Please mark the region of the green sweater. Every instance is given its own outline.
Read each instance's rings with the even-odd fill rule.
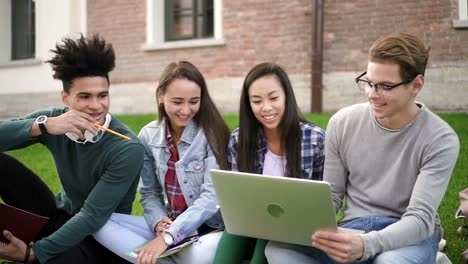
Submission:
[[[49,236],[36,242],[33,246],[34,251],[40,263],[44,263],[63,252],[67,249],[76,245],[87,236],[93,234],[103,226],[113,212],[130,214],[143,161],[144,149],[139,140],[127,127],[116,118],[112,118],[109,128],[132,138],[131,142],[106,132],[97,143],[77,144],[64,135],[50,135],[31,138],[29,134],[32,125],[38,115],[58,116],[66,112],[69,108],[53,108],[28,114],[25,118],[0,122],[0,151],[4,151],[22,148],[36,143],[40,143],[47,147],[52,154],[62,186],[62,191],[56,195],[56,206],[74,216],[59,229]]]

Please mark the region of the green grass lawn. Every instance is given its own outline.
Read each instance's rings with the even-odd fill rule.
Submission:
[[[459,136],[461,148],[457,164],[453,174],[446,194],[439,208],[439,212],[444,228],[444,237],[447,241],[446,253],[454,264],[458,263],[462,263],[461,252],[468,247],[468,239],[457,236],[456,231],[457,227],[461,225],[460,220],[455,220],[454,215],[459,205],[458,192],[468,187],[468,114],[464,113],[448,114],[440,114],[440,116],[449,123]],[[9,152],[22,161],[42,178],[56,194],[60,190],[60,186],[57,175],[51,156],[45,147],[39,145],[35,145],[24,149]],[[155,119],[155,115],[120,115],[119,118],[131,128],[136,134],[147,123]],[[305,118],[325,129],[331,115],[327,114],[316,115],[314,114],[308,114]],[[238,126],[238,115],[226,115],[225,119],[231,130]],[[141,214],[142,210],[138,202],[139,197],[136,198],[133,214]]]

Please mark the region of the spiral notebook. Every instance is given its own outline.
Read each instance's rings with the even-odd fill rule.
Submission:
[[[49,219],[48,217],[44,217],[12,206],[0,203],[0,243],[6,243],[10,242],[3,236],[3,230],[8,230],[16,237],[28,244],[35,240],[37,236],[42,229],[47,223]]]

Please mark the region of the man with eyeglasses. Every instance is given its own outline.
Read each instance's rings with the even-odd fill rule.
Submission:
[[[364,234],[359,235],[325,230],[320,230],[311,235],[312,247],[307,247],[271,242],[267,245],[266,252],[269,263],[349,263],[435,263],[439,240],[443,233],[437,210],[445,192],[458,156],[459,146],[458,137],[450,126],[421,103],[414,100],[423,87],[429,51],[417,37],[404,33],[391,33],[381,37],[370,47],[367,71],[359,75],[355,80],[359,89],[365,92],[369,102],[351,106],[338,111],[329,121],[326,138],[324,180],[330,183],[337,212],[344,205],[343,219],[338,224],[343,227],[362,230]]]
[[[89,38],[82,36],[78,39],[66,38],[53,49],[54,56],[48,61],[54,72],[54,78],[62,82],[61,98],[66,107],[57,107],[36,111],[22,118],[0,122],[0,196],[6,204],[40,215],[49,217],[49,221],[31,246],[17,238],[12,230],[0,230],[8,243],[0,245],[0,258],[27,263],[73,264],[78,263],[117,263],[121,261],[118,257],[101,245],[91,236],[102,227],[114,211],[130,215],[139,179],[139,173],[143,164],[144,148],[134,133],[115,117],[108,113],[110,104],[109,89],[109,74],[115,66],[115,54],[112,45],[97,35]],[[51,190],[37,175],[18,160],[2,152],[11,150],[24,148],[34,144],[41,144],[49,150],[53,158],[62,189],[55,197]],[[103,128],[117,132],[131,140],[127,140],[100,130]]]

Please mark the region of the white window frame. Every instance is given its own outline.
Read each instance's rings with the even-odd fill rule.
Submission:
[[[458,14],[459,12],[458,20],[454,20],[453,23],[454,28],[468,28],[468,0],[458,0]]]
[[[1,17],[1,22],[0,45],[1,49],[0,54],[0,68],[11,67],[18,67],[41,64],[41,60],[38,59],[37,48],[37,5],[36,8],[35,24],[36,30],[36,36],[34,45],[35,47],[35,52],[33,57],[12,60],[11,56],[12,54],[12,39],[11,35],[13,30],[11,20],[12,20],[11,5],[13,0],[9,1],[3,1],[0,3],[1,11],[0,13]]]
[[[10,54],[11,50],[11,6],[10,2],[16,0],[0,0],[0,71],[5,68],[20,68],[26,66],[31,66],[43,65],[43,60],[48,59],[51,54],[49,51],[59,41],[65,36],[69,36],[73,33],[75,37],[79,36],[76,33],[80,32],[86,35],[87,23],[87,0],[60,1],[54,0],[32,0],[36,3],[35,10],[35,28],[36,32],[35,43],[35,58],[16,60],[11,60]],[[54,26],[50,27],[49,24],[55,24],[59,23],[64,20],[64,25]],[[49,69],[51,66],[45,66]]]
[[[165,29],[164,25],[165,21],[164,16],[164,0],[146,0],[146,42],[143,46],[143,50],[147,51],[160,50],[195,47],[216,46],[226,44],[223,38],[222,15],[222,0],[214,0],[214,37],[211,38],[171,41],[165,41]]]

